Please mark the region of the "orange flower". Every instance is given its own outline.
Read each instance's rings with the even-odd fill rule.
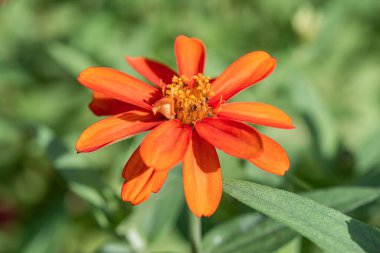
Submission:
[[[96,115],[109,117],[95,123],[83,132],[76,144],[77,152],[90,152],[145,131],[151,130],[126,164],[123,172],[124,182],[121,193],[122,199],[136,205],[148,199],[152,192],[157,193],[165,181],[169,170],[182,161],[184,192],[189,207],[196,216],[210,216],[217,210],[222,194],[222,178],[220,164],[215,148],[242,159],[246,159],[258,167],[271,173],[282,175],[288,170],[290,164],[286,153],[278,143],[242,122],[288,129],[293,128],[291,119],[282,111],[270,105],[254,102],[224,103],[236,94],[268,76],[275,68],[276,60],[264,51],[251,52],[240,58],[227,68],[220,76],[213,80],[203,75],[205,56],[205,48],[200,40],[180,35],[175,39],[175,52],[178,68],[178,73],[162,64],[142,57],[132,58],[127,56],[128,63],[155,86],[150,85],[126,74],[110,68],[97,67],[85,69],[77,79],[81,84],[94,91],[90,108]]]

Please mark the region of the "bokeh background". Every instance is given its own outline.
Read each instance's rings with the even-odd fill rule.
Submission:
[[[161,193],[136,208],[122,202],[119,195],[122,182],[121,174],[123,166],[142,138],[138,136],[89,154],[76,154],[74,144],[81,132],[98,118],[91,114],[87,106],[91,98],[90,91],[79,85],[75,79],[82,69],[92,66],[107,66],[138,76],[124,61],[125,55],[150,57],[175,67],[173,48],[174,38],[180,34],[198,37],[205,43],[207,50],[206,74],[212,77],[216,76],[238,57],[253,50],[264,50],[277,57],[278,65],[272,76],[237,96],[233,100],[266,102],[284,110],[292,117],[296,126],[296,130],[259,129],[279,141],[288,152],[292,164],[289,172],[283,177],[267,174],[250,164],[219,152],[224,177],[248,180],[298,193],[310,190],[340,185],[380,186],[380,0],[355,0],[335,1],[313,0],[244,0],[240,1],[198,0],[133,1],[119,0],[1,0],[0,5],[0,252],[42,253],[47,252],[69,253],[86,252],[189,252],[186,211],[182,188],[180,166],[173,170]],[[202,221],[205,234],[215,226],[252,210],[225,195],[215,216]],[[355,210],[349,215],[376,226],[380,226],[380,202],[378,201]],[[320,252],[310,241],[296,237],[298,243],[285,243],[274,252]]]

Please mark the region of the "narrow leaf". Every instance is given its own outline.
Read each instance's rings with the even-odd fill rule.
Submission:
[[[234,253],[255,252],[263,253],[270,252],[279,248],[288,242],[296,236],[295,232],[283,225],[258,213],[252,213],[250,214],[246,214],[233,219],[218,226],[205,235],[203,242],[203,248],[205,252],[210,253],[214,252],[223,253],[236,252]]]
[[[337,187],[325,189],[321,189],[304,193],[301,194],[301,195],[328,206],[345,213],[352,211],[357,208],[373,201],[380,197],[380,189],[372,187]]]
[[[329,208],[314,201],[289,192],[260,185],[254,183],[229,179],[224,180],[224,190],[233,197],[264,214],[286,225],[312,241],[321,248],[329,252],[339,253],[354,252],[376,252],[380,247],[380,231],[377,229],[359,221],[349,217],[333,209]]]
[[[278,222],[263,215],[255,213],[242,215],[221,224],[214,228],[205,235],[203,242],[203,247],[206,252],[237,252],[259,252],[263,253],[268,252],[272,252],[278,249],[295,237],[297,234],[292,230],[286,226]],[[380,192],[377,188],[363,187],[335,187],[333,188],[323,189],[300,194],[318,202],[343,212],[349,212],[380,197]]]

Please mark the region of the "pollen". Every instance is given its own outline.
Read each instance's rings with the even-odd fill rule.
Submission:
[[[198,120],[200,120],[206,117],[214,117],[213,108],[208,105],[208,100],[214,95],[209,78],[200,73],[190,78],[183,75],[179,77],[175,75],[172,79],[172,83],[167,85],[163,89],[163,93],[164,99],[169,100],[173,110],[173,114],[172,117],[180,120],[184,124],[189,124],[191,125]]]

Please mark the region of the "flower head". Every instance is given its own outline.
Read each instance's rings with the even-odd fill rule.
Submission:
[[[268,76],[275,67],[277,61],[264,51],[254,51],[238,59],[215,79],[203,75],[205,56],[205,48],[200,40],[180,35],[175,39],[175,52],[178,68],[178,73],[162,64],[142,57],[127,57],[128,63],[138,72],[155,86],[150,85],[122,72],[109,68],[95,67],[84,70],[77,79],[80,83],[94,91],[90,108],[95,115],[108,117],[97,122],[85,130],[77,141],[76,148],[78,152],[90,152],[145,131],[152,130],[145,138],[124,167],[123,174],[125,181],[122,188],[122,199],[136,205],[148,199],[151,193],[157,193],[165,181],[169,170],[182,161],[183,167],[183,180],[185,196],[189,207],[196,216],[210,216],[217,210],[222,194],[222,175],[216,148],[239,158],[246,159],[258,167],[271,173],[282,175],[288,170],[290,164],[286,153],[278,143],[242,122],[288,129],[293,128],[291,119],[282,111],[270,105],[256,102],[226,103],[231,97]]]

